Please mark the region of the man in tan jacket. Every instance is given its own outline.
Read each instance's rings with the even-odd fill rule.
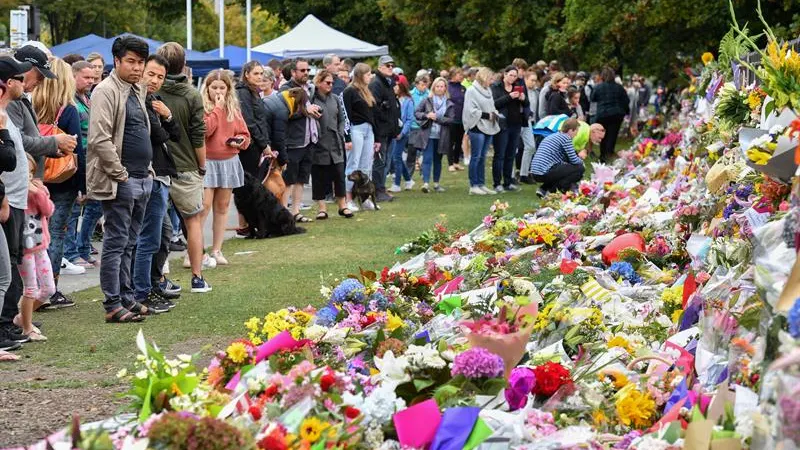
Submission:
[[[145,91],[139,84],[149,49],[147,43],[137,37],[127,36],[115,40],[112,46],[115,67],[112,73],[96,87],[92,95],[88,140],[87,163],[87,194],[90,199],[101,201],[105,218],[103,249],[101,260],[100,280],[104,298],[105,319],[108,323],[141,322],[152,311],[134,300],[131,279],[131,258],[140,230],[152,187],[151,164],[153,151],[149,137],[150,125],[145,105]]]

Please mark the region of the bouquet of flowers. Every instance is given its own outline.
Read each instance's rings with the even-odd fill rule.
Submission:
[[[563,235],[558,226],[550,222],[541,221],[537,221],[532,223],[520,222],[518,229],[518,235],[516,239],[517,243],[523,246],[537,245],[542,244],[549,248],[555,247],[563,239]]]

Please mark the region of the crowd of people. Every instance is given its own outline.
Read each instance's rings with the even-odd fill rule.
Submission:
[[[340,217],[352,218],[359,209],[377,210],[372,200],[356,202],[350,175],[359,170],[375,183],[375,202],[392,202],[398,192],[415,189],[414,173],[420,171],[422,193],[442,193],[443,157],[447,156],[447,172],[468,171],[469,195],[484,195],[520,190],[520,183],[542,183],[538,194],[574,188],[583,175],[589,145],[598,144],[602,160],[610,159],[623,122],[649,95],[623,87],[611,68],[595,74],[561,72],[557,62],[529,65],[520,58],[498,72],[485,67],[455,67],[435,73],[422,69],[411,78],[388,56],[379,57],[376,67],[328,54],[315,71],[305,59],[246,63],[239,75],[224,69],[211,71],[196,89],[186,68],[185,50],[177,43],[166,43],[153,53],[144,40],[129,36],[114,40],[110,74],[101,55],[54,57],[42,46],[30,44],[0,58],[0,193],[2,197],[0,247],[0,361],[18,358],[9,352],[26,342],[47,340],[32,312],[74,306],[74,302],[58,290],[58,277],[99,267],[105,322],[113,323],[139,322],[173,308],[183,289],[168,278],[170,251],[187,249],[184,266],[191,269],[191,293],[212,291],[203,270],[228,263],[222,248],[233,190],[244,185],[247,173],[262,181],[272,170],[280,170],[287,192],[279,199],[299,223],[329,219],[327,205],[335,202]],[[310,181],[317,212],[313,219],[303,214],[303,190]],[[211,214],[213,239],[210,250],[204,249],[203,226]],[[102,218],[102,253],[90,244]],[[489,146],[494,148],[489,183],[485,177]],[[249,235],[247,222],[240,216],[237,235]]]

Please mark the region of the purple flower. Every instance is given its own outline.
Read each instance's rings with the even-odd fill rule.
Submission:
[[[797,339],[800,338],[800,297],[795,302],[793,306],[790,310],[788,314],[788,329],[791,336]]]
[[[505,390],[505,397],[511,411],[518,410],[526,405],[528,396],[535,384],[535,376],[534,371],[526,367],[516,367],[511,372],[509,379],[509,385]]]
[[[634,430],[624,435],[622,440],[615,444],[613,448],[618,449],[624,450],[628,448],[634,440],[643,435],[640,430]]]
[[[505,370],[504,363],[501,357],[482,348],[476,347],[468,350],[456,356],[454,360],[451,372],[452,376],[462,375],[467,378],[471,379],[482,378],[494,378],[502,376]]]

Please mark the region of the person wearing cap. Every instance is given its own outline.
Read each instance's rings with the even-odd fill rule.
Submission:
[[[540,197],[557,190],[564,192],[573,188],[582,177],[585,171],[583,161],[587,156],[586,150],[582,150],[577,154],[572,140],[577,136],[580,126],[578,119],[571,118],[566,120],[559,131],[544,138],[538,147],[531,163],[531,173],[534,179],[543,184],[537,192]]]
[[[143,221],[146,208],[152,189],[152,148],[149,137],[150,127],[145,102],[145,90],[140,83],[149,48],[146,42],[132,35],[115,39],[112,45],[114,68],[109,77],[98,84],[93,93],[88,139],[86,184],[88,198],[102,202],[105,219],[100,272],[100,283],[104,298],[103,305],[106,323],[119,323],[140,322],[152,311],[134,300],[131,276],[131,263],[133,252]]]
[[[7,112],[10,119],[22,133],[24,147],[26,152],[32,155],[38,167],[35,177],[42,178],[45,166],[44,157],[60,157],[74,150],[77,145],[77,139],[75,135],[61,134],[44,137],[40,135],[37,117],[30,101],[25,95],[7,105]],[[46,78],[52,79],[56,76],[51,70],[50,63],[46,54],[38,48],[32,45],[27,45],[18,49],[14,56],[17,60],[31,64],[32,68],[25,73],[23,84],[25,93],[29,93]]]
[[[24,217],[24,212],[27,207],[29,176],[29,167],[20,130],[4,113],[0,112],[0,139],[4,142],[13,142],[15,168],[4,171],[0,176],[5,191],[0,212],[8,258],[0,251],[0,290],[3,298],[0,316],[0,345],[7,350],[18,348],[20,343],[28,342],[29,338],[21,335],[22,330],[14,325],[13,320],[19,312],[18,302],[22,296],[23,288],[18,266],[22,260]],[[5,84],[0,99],[0,111],[5,111],[10,103],[20,98],[24,92],[24,74],[32,68],[31,62],[20,62],[9,56],[0,56],[0,80]],[[10,261],[10,283],[6,275],[5,264],[3,260]],[[10,150],[4,146],[3,150]]]
[[[395,198],[387,193],[386,182],[389,166],[388,162],[390,142],[399,134],[401,128],[400,123],[400,109],[398,100],[394,92],[394,85],[393,70],[396,64],[390,55],[384,55],[379,58],[376,75],[370,83],[369,87],[375,99],[374,113],[375,125],[375,141],[379,146],[373,161],[373,169],[372,180],[375,184],[377,193],[376,198],[377,202],[391,201]]]

